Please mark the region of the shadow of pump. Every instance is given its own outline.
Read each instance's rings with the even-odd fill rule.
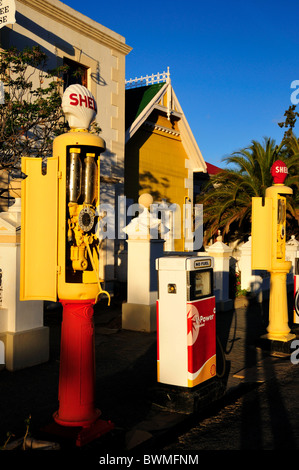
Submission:
[[[247,296],[247,306],[217,316],[216,329],[225,357],[225,375],[223,380],[227,381],[229,375],[239,372],[243,378],[242,385],[238,390],[245,388],[253,393],[243,395],[241,406],[241,417],[239,450],[254,449],[265,449],[265,433],[270,422],[271,433],[269,446],[273,449],[281,449],[282,442],[287,442],[288,449],[296,449],[296,441],[284,402],[274,363],[270,359],[271,352],[259,348],[260,337],[266,333],[269,320],[269,301],[258,302],[256,296]],[[262,403],[258,387],[262,382],[266,388],[267,403]],[[288,298],[289,325],[292,321],[293,295],[290,291]],[[269,423],[264,423],[265,406],[267,407]],[[261,381],[261,375],[271,377],[271,381]],[[279,359],[289,361],[289,357]]]

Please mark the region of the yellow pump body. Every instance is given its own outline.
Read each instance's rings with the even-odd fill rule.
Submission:
[[[266,339],[287,342],[295,337],[290,331],[288,324],[288,313],[287,296],[286,277],[293,264],[285,259],[286,231],[286,198],[283,194],[292,194],[293,192],[291,188],[282,184],[275,184],[266,189],[265,198],[263,199],[259,197],[252,198],[252,259],[251,268],[254,270],[266,270],[270,272],[269,326],[268,324]]]
[[[74,130],[55,138],[53,144],[53,157],[48,159],[44,172],[41,158],[22,158],[22,171],[28,176],[22,183],[21,262],[21,273],[20,296],[21,300],[40,299],[54,301],[61,299],[77,300],[96,299],[99,294],[104,292],[101,288],[101,281],[99,277],[99,240],[96,232],[97,218],[97,209],[100,199],[100,155],[105,149],[105,141],[100,137],[85,130]]]

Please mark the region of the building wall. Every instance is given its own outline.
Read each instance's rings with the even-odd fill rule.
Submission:
[[[98,110],[97,121],[102,130],[102,136],[106,142],[107,148],[103,162],[103,173],[111,175],[115,168],[121,169],[124,157],[124,112],[125,56],[130,52],[131,48],[125,44],[125,38],[65,5],[57,0],[46,1],[41,2],[37,0],[16,0],[16,23],[1,29],[1,44],[3,48],[12,45],[21,48],[38,44],[45,50],[49,58],[48,67],[53,68],[62,65],[64,57],[80,63],[88,68],[88,87],[93,94],[98,104]]]
[[[155,202],[161,202],[164,198],[168,204],[178,204],[180,207],[180,222],[178,218],[180,230],[177,230],[176,236],[182,236],[174,241],[175,250],[179,251],[183,251],[183,214],[185,199],[188,195],[188,191],[185,187],[185,180],[188,176],[188,171],[186,165],[187,155],[183,147],[176,122],[171,123],[165,116],[151,116],[148,120],[136,133],[130,140],[126,146],[125,181],[125,193],[127,198],[132,198],[136,203],[138,198],[142,193],[150,193],[153,197]]]
[[[105,182],[101,187],[101,201],[114,205],[116,196],[123,193],[124,166],[125,124],[125,58],[131,49],[125,42],[124,37],[74,10],[57,0],[16,0],[16,23],[0,29],[1,48],[7,48],[13,45],[20,49],[28,46],[39,45],[46,53],[48,57],[47,69],[53,69],[63,64],[64,58],[70,59],[88,68],[88,80],[87,87],[95,97],[98,106],[97,123],[102,130],[101,137],[106,141],[106,150],[101,156],[101,177],[105,178]],[[109,240],[105,245],[102,253],[104,276],[106,271],[105,280],[114,279],[114,241]],[[109,265],[108,273],[105,266]]]

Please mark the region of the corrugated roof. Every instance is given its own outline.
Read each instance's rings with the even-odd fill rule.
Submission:
[[[150,102],[158,92],[158,91],[166,84],[162,82],[157,84],[129,89],[126,90],[125,95],[126,102],[125,107],[125,127],[127,130],[143,110]]]

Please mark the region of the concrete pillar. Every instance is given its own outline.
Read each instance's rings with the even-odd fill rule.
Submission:
[[[296,240],[294,235],[292,235],[290,240],[286,243],[286,260],[288,260],[292,262],[292,267],[290,272],[293,276],[295,273],[295,260],[298,256],[297,253],[299,250],[299,242]]]
[[[19,198],[15,200],[15,204],[9,208],[7,212],[0,213],[0,258],[1,280],[0,330],[0,340],[4,343],[5,351],[5,367],[11,371],[28,367],[48,361],[49,355],[49,329],[43,326],[43,301],[26,301],[22,302],[19,300],[20,284],[20,227],[21,209],[20,204],[21,200]]]
[[[250,236],[247,242],[243,244],[240,248],[241,255],[239,263],[241,274],[241,289],[244,289],[258,296],[258,300],[261,301],[267,297],[270,289],[270,274],[266,271],[252,271],[251,264],[252,241]]]
[[[139,199],[139,203],[143,205],[144,209],[140,216],[132,220],[124,230],[129,235],[128,244],[127,273],[127,302],[122,304],[122,328],[130,330],[151,332],[156,330],[156,305],[158,284],[157,283],[157,273],[155,267],[155,260],[164,255],[164,240],[153,238],[153,234],[150,233],[150,229],[155,227],[159,222],[150,217],[149,208],[152,202],[152,197],[149,195],[142,195]]]
[[[132,240],[128,239],[128,261],[127,292],[127,302],[122,304],[122,328],[130,330],[144,331],[149,332],[156,331],[156,311],[157,289],[157,272],[155,268],[155,260],[164,255],[163,250],[164,240]]]
[[[239,262],[239,266],[241,273],[241,288],[250,292],[256,292],[261,289],[263,280],[261,276],[257,274],[253,274],[251,267],[251,250],[252,252],[251,235],[247,242],[243,244],[240,248],[241,256]]]
[[[216,308],[221,311],[225,311],[229,310],[233,308],[233,300],[229,298],[229,280],[230,258],[232,254],[232,249],[222,242],[222,237],[218,236],[216,241],[213,245],[209,246],[206,250],[210,256],[214,257],[214,283],[216,302]]]

